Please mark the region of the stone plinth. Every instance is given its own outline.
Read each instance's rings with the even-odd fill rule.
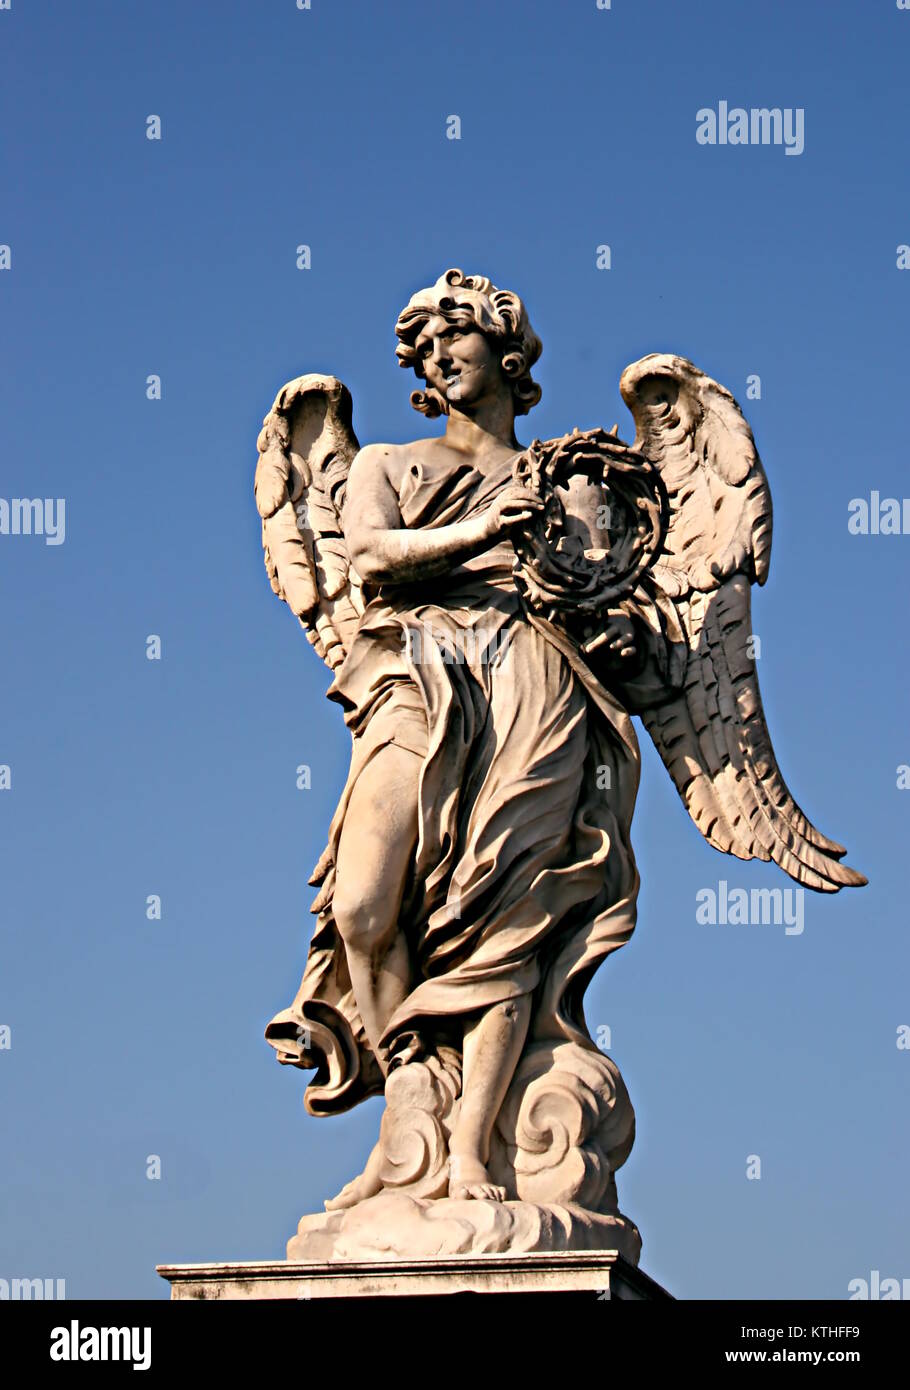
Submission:
[[[614,1250],[539,1252],[380,1261],[306,1263],[289,1261],[159,1265],[156,1271],[171,1284],[171,1300],[268,1300],[287,1301],[360,1297],[434,1295],[466,1293],[600,1293],[611,1299],[659,1301],[672,1298],[662,1287]]]

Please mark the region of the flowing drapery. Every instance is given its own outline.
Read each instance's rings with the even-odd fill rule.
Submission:
[[[590,977],[606,955],[627,941],[634,927],[638,879],[629,834],[639,775],[638,746],[629,715],[592,673],[568,637],[524,606],[512,578],[514,551],[504,542],[434,580],[378,590],[328,694],[341,704],[354,741],[351,768],[314,881],[322,884],[313,908],[318,917],[301,986],[292,1005],[272,1019],[265,1034],[283,1062],[318,1070],[305,1095],[311,1114],[334,1114],[383,1089],[383,1075],[363,1030],[332,910],[335,858],[352,789],[370,760],[392,741],[421,757],[417,848],[400,916],[414,966],[413,989],[388,1023],[381,1046],[394,1050],[397,1039],[415,1035],[428,1050],[441,1041],[459,1047],[462,1018],[498,1002],[526,995],[534,998],[529,1038],[588,1040],[581,1000]],[[509,460],[487,477],[468,465],[413,464],[400,490],[400,510],[405,528],[445,526],[481,513],[512,480]]]

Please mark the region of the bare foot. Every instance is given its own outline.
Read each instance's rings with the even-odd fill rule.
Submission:
[[[351,1207],[358,1203],[378,1194],[382,1189],[383,1185],[379,1177],[381,1157],[380,1145],[377,1143],[371,1153],[363,1173],[345,1185],[335,1198],[325,1200],[324,1205],[327,1211],[339,1210]]]
[[[486,1167],[477,1159],[468,1155],[450,1155],[449,1182],[449,1197],[453,1199],[464,1199],[468,1198],[501,1202],[506,1200],[506,1187],[492,1183]]]

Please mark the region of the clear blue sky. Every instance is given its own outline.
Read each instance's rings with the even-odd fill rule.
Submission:
[[[908,274],[896,269],[896,246],[910,241],[906,109],[910,17],[889,0],[783,4],[639,0],[436,4],[274,0],[14,3],[0,14],[0,242],[12,247],[12,268],[1,273],[0,496],[66,498],[66,543],[0,535],[0,762],[12,766],[12,789],[0,792],[0,1023],[12,1027],[12,1049],[0,1051],[0,1277],[64,1277],[70,1297],[165,1296],[155,1262],[281,1257],[298,1218],[360,1169],[380,1121],[378,1101],[334,1122],[305,1116],[301,1073],[277,1067],[261,1030],[296,989],[311,924],[307,883],[347,770],[348,733],[324,694],[329,676],[265,580],[251,488],[257,431],[279,385],[305,370],[334,372],[352,388],[360,440],[406,440],[422,427],[394,357],[393,321],[409,294],[454,264],[522,293],[542,342],[542,402],[519,431],[525,441],[595,424],[632,426],[616,388],[622,367],[649,350],[678,351],[727,385],[747,408],[770,479],[776,512],[771,577],[753,605],[767,715],[783,771],[802,806],[872,880],[865,891],[806,899],[806,930],[697,925],[694,895],[706,886],[791,886],[776,868],[726,859],[704,845],[643,733],[644,769],[634,837],[643,883],[637,934],[599,973],[586,1002],[591,1029],[605,1023],[638,1114],[638,1141],[619,1179],[621,1206],[642,1228],[644,1269],[679,1295],[845,1297],[851,1278],[910,1275],[910,1053],[896,1048],[897,1027],[909,1023],[906,865],[910,793],[897,790],[897,765],[910,761],[906,597],[910,538],[847,534],[851,497],[907,494]],[[806,151],[696,144],[696,110],[720,102],[804,109]],[[312,791],[295,790],[297,764],[312,765]],[[147,895],[162,895],[162,921],[146,921]],[[297,244],[312,246],[312,270],[295,269]],[[761,375],[762,400],[745,401],[748,375]],[[146,140],[147,115],[161,116],[163,140]],[[444,138],[448,115],[462,117],[461,142]],[[146,1155],[161,1155],[162,1180],[146,1179]],[[162,401],[145,399],[150,373],[162,376]],[[612,270],[594,268],[600,243],[612,246]],[[151,633],[162,637],[162,661],[145,659]],[[761,1156],[762,1179],[746,1180],[749,1154]]]

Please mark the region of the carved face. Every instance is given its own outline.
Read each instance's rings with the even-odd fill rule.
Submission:
[[[419,369],[428,384],[457,409],[469,408],[483,400],[509,389],[501,370],[500,360],[492,344],[484,334],[473,328],[460,328],[440,315],[430,318],[415,341]]]

